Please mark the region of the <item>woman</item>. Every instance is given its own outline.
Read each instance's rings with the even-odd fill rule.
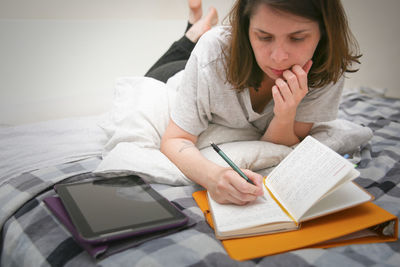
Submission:
[[[351,71],[351,65],[358,62],[359,56],[352,49],[357,47],[349,29],[344,11],[339,0],[309,0],[305,1],[289,0],[238,0],[230,13],[230,26],[216,27],[203,35],[192,52],[186,66],[174,109],[171,114],[171,119],[162,140],[161,151],[190,179],[206,188],[213,199],[220,203],[233,203],[242,205],[254,200],[263,193],[261,176],[249,170],[242,170],[255,184],[248,183],[231,169],[222,167],[204,158],[195,145],[198,137],[210,124],[218,124],[233,128],[256,128],[262,135],[261,140],[289,146],[296,144],[307,135],[315,122],[328,121],[336,118],[343,85],[343,73]]]

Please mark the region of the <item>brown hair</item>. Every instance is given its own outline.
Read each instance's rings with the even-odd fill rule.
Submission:
[[[360,54],[358,45],[349,28],[346,16],[340,0],[237,0],[232,9],[228,15],[232,30],[232,38],[227,53],[225,53],[227,79],[239,92],[248,87],[259,88],[263,78],[263,72],[259,67],[256,61],[249,39],[249,30],[250,18],[260,4],[266,4],[271,7],[280,11],[286,12],[318,22],[320,27],[321,37],[313,56],[313,64],[308,76],[308,83],[310,87],[315,88],[322,87],[332,82],[336,83],[344,72],[354,72],[358,70],[350,69],[353,63],[359,63]]]

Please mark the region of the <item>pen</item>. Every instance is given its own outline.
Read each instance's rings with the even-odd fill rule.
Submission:
[[[254,185],[254,183],[238,168],[228,157],[219,147],[212,142],[210,142],[210,143],[212,147],[229,165],[235,171],[243,178],[248,182]]]
[[[349,158],[349,154],[347,154],[343,155],[344,158],[347,159]],[[359,166],[356,164],[354,164],[354,167],[356,168]]]

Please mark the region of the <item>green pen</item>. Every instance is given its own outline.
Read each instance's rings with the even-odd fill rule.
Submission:
[[[347,159],[349,158],[349,154],[347,154],[343,155],[344,158]],[[354,164],[354,167],[356,168],[359,166],[356,164]]]
[[[248,182],[254,185],[254,183],[242,172],[238,166],[234,164],[222,150],[216,145],[212,142],[210,142],[210,143],[213,148],[229,165],[235,171],[243,178]]]

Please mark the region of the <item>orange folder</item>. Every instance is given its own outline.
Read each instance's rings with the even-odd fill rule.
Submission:
[[[308,221],[302,223],[300,229],[294,231],[262,235],[257,236],[223,240],[222,242],[224,247],[231,258],[241,261],[290,251],[303,248],[324,248],[354,244],[359,244],[383,242],[397,241],[398,237],[398,218],[394,215],[376,205],[371,202],[368,202],[348,209],[324,216]],[[213,226],[212,217],[210,213],[208,203],[206,191],[193,192],[193,197],[204,214],[207,221],[212,228]],[[360,236],[360,230],[373,229],[377,230],[378,234],[371,236]],[[385,234],[382,233],[382,227],[388,225]]]

